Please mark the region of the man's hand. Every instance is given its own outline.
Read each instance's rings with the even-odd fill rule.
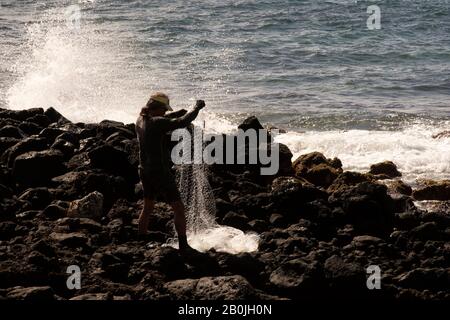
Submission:
[[[204,100],[197,100],[196,103],[195,109],[200,110],[204,108],[205,107],[205,103]]]

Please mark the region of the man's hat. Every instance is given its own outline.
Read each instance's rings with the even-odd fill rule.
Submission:
[[[169,97],[165,94],[161,92],[157,92],[153,94],[152,94],[150,98],[151,100],[159,102],[165,106],[166,110],[171,111],[173,110],[170,105],[169,102],[170,102]]]

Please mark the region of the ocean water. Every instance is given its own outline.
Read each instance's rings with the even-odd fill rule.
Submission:
[[[15,109],[54,106],[73,121],[97,121],[107,118],[131,123],[153,90],[169,92],[173,107],[188,108],[199,98],[206,100],[207,106],[199,121],[205,120],[206,130],[229,132],[248,115],[257,115],[262,122],[285,129],[289,133],[278,135],[277,140],[288,145],[296,155],[319,150],[329,157],[338,156],[347,170],[367,171],[370,165],[378,161],[393,160],[404,174],[404,180],[413,184],[418,178],[450,179],[450,139],[431,139],[432,135],[450,128],[450,0],[382,0],[378,1],[316,0],[153,1],[111,0],[50,1],[0,0],[0,107]],[[367,29],[367,7],[375,4],[381,8],[381,30]]]

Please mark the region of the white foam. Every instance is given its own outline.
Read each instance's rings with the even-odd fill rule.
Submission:
[[[449,127],[450,123],[444,123],[441,128],[429,127],[425,125],[416,125],[408,127],[401,131],[368,131],[364,130],[330,131],[323,132],[313,131],[302,133],[290,132],[277,136],[276,141],[286,144],[294,154],[293,161],[301,154],[316,151],[322,152],[326,157],[338,157],[342,162],[345,170],[351,170],[365,172],[369,170],[371,164],[387,160],[392,160],[403,174],[403,178],[407,183],[412,183],[417,179],[425,178],[432,179],[450,179],[450,139],[433,139],[432,135]]]
[[[238,229],[226,226],[219,226],[210,228],[194,234],[190,234],[188,237],[189,244],[198,251],[204,252],[210,249],[213,249],[219,252],[225,252],[233,254],[257,251],[259,240],[259,236],[255,233],[245,233]]]

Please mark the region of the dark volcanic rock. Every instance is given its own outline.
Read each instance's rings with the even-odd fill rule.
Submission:
[[[325,187],[325,188],[329,187],[342,171],[342,166],[341,162],[337,159],[328,159],[322,154],[318,152],[315,152],[307,154],[301,156],[294,161],[293,166],[295,173],[296,178],[304,178],[316,186]]]
[[[198,279],[190,279],[178,280],[166,283],[164,286],[165,291],[169,294],[172,299],[181,300],[240,300],[257,299],[261,297],[248,282],[246,279],[241,276],[225,276],[223,277],[206,277]]]
[[[278,209],[278,212],[295,214],[299,212],[299,204],[309,202],[318,199],[326,199],[327,193],[317,188],[313,185],[303,180],[292,177],[279,177],[274,180],[272,184],[272,196],[275,207]]]
[[[251,116],[244,120],[238,127],[238,128],[243,130],[245,131],[249,129],[260,130],[264,129],[264,128],[259,121],[255,116]]]
[[[365,271],[361,265],[344,261],[343,259],[337,256],[332,256],[325,261],[324,268],[325,276],[329,283],[330,288],[339,292],[347,294],[352,296],[356,296],[367,290],[366,283],[366,275]]]
[[[277,290],[278,294],[287,293],[291,296],[299,298],[302,293],[314,294],[314,290],[320,291],[320,288],[322,281],[317,264],[313,264],[306,262],[301,259],[294,259],[283,264],[271,273],[270,278],[270,282]]]
[[[8,289],[7,298],[15,300],[39,301],[51,301],[55,300],[55,296],[51,287],[47,286],[42,287],[25,287],[27,288],[20,287],[16,287],[9,290]]]
[[[387,178],[391,178],[400,177],[402,174],[397,170],[397,166],[391,161],[387,161],[379,163],[372,165],[371,165],[369,173],[376,176],[377,175],[383,175],[387,177]]]
[[[137,168],[130,164],[127,154],[116,148],[107,144],[105,144],[94,149],[89,152],[89,157],[94,167],[103,169],[111,173],[121,176],[130,181],[134,183],[138,182]]]
[[[63,155],[61,152],[54,150],[47,150],[45,151],[34,151],[23,154],[19,156],[14,160],[13,175],[17,183],[26,186],[34,186],[43,185],[49,182],[51,178],[58,176],[65,171],[65,167],[63,163]]]
[[[446,200],[450,200],[450,181],[430,181],[427,185],[422,188],[413,191],[412,195],[414,199],[419,200],[439,200],[443,201]]]
[[[1,128],[0,129],[0,136],[3,137],[9,137],[13,138],[20,139],[24,138],[25,136],[24,132],[18,128],[10,125],[7,125]]]
[[[30,108],[32,109],[20,110],[17,111],[15,110],[0,109],[0,119],[12,119],[20,121],[24,121],[29,118],[39,114],[43,114],[44,110],[41,108]]]
[[[380,234],[384,234],[392,229],[394,205],[392,198],[387,193],[387,186],[376,183],[364,182],[357,185],[335,192],[329,197],[329,202],[340,205],[344,210],[345,214],[345,218],[348,223],[352,223],[359,232],[376,235]]]
[[[2,162],[7,163],[8,167],[12,167],[16,157],[22,154],[32,151],[42,151],[47,149],[47,144],[45,139],[34,136],[32,136],[21,141],[11,147],[3,154],[1,158]]]
[[[71,122],[63,116],[57,111],[52,107],[49,107],[44,113],[52,123],[64,124],[69,123]]]

